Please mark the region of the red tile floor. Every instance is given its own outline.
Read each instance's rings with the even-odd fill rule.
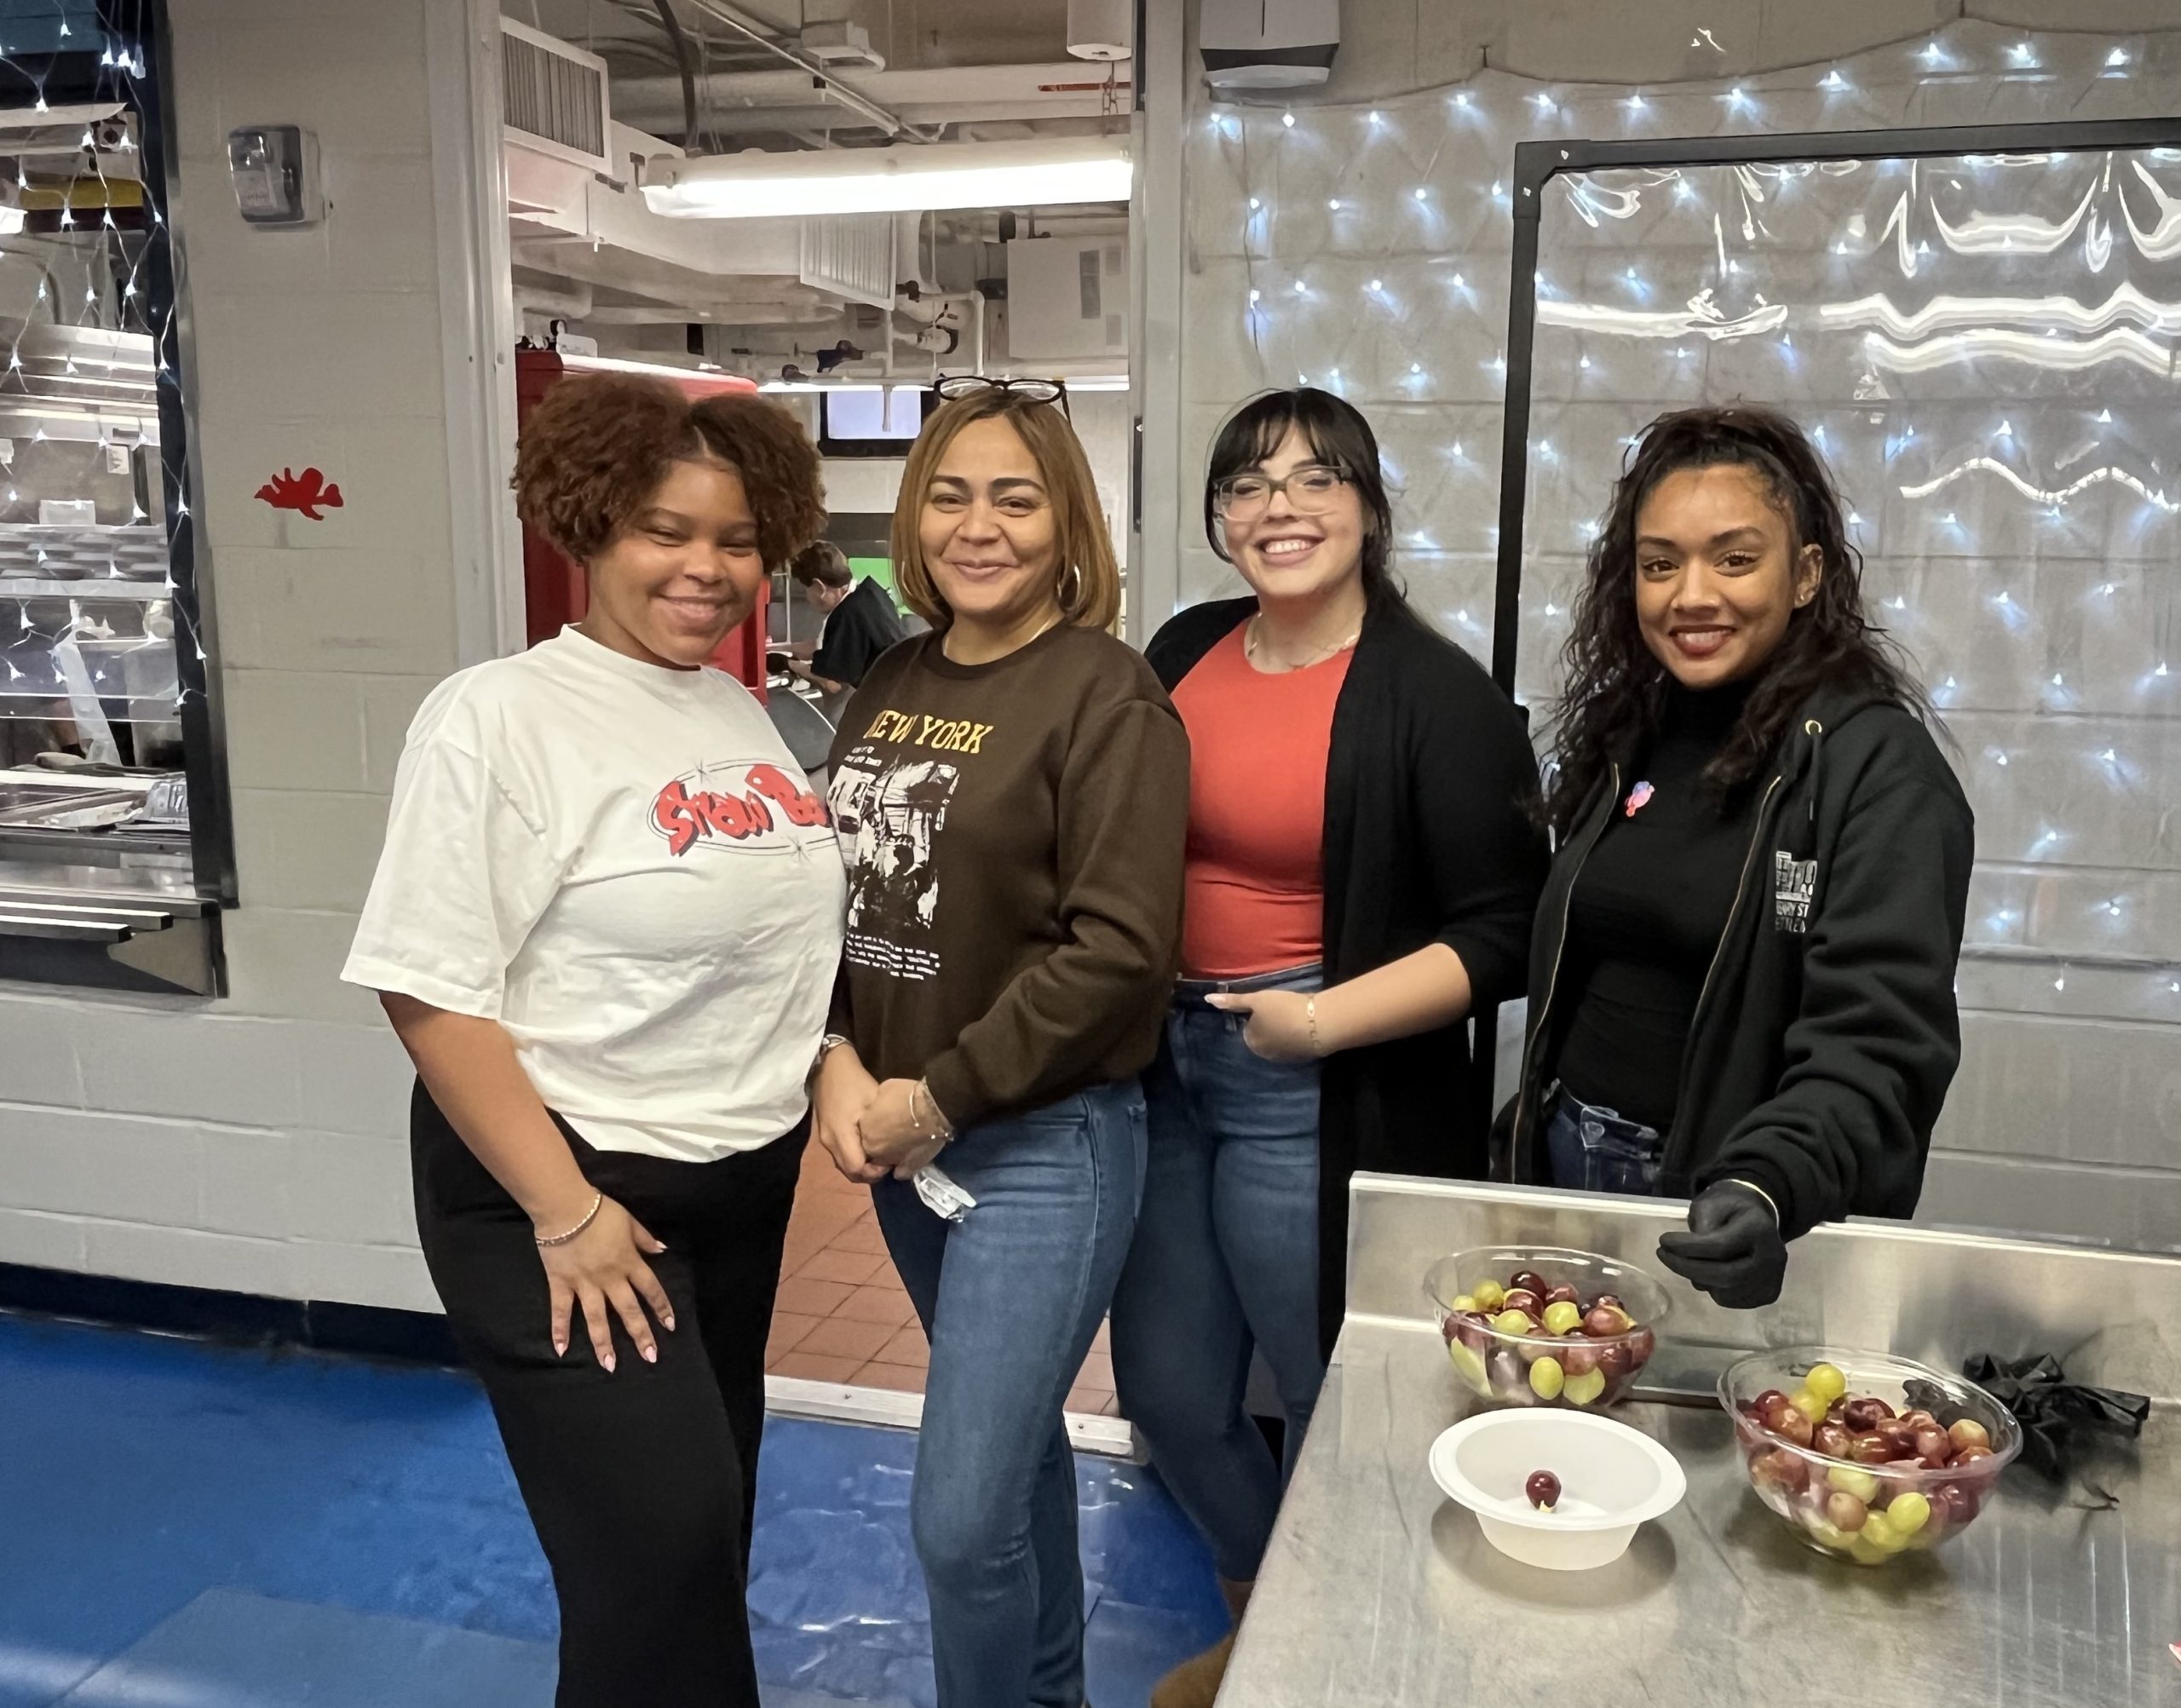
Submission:
[[[893,1266],[875,1219],[868,1188],[842,1178],[821,1147],[814,1143],[807,1150],[785,1251],[781,1280],[768,1347],[767,1373],[826,1383],[922,1394],[929,1346]],[[1102,1324],[1091,1351],[1067,1400],[1067,1411],[1090,1416],[1118,1416],[1106,1326]]]

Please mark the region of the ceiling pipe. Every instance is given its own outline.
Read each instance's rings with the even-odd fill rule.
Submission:
[[[929,140],[892,112],[838,78],[821,60],[777,41],[759,21],[747,18],[720,0],[687,0],[696,12],[737,33],[753,44],[774,55],[819,81],[838,102],[869,121],[889,136],[920,142]]]

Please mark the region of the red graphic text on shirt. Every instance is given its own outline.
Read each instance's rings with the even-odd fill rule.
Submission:
[[[816,793],[774,764],[757,763],[688,773],[670,781],[654,796],[650,811],[653,828],[667,840],[670,854],[680,858],[701,842],[731,847],[794,839],[780,833],[780,825],[797,829],[823,827],[828,821],[825,803]],[[726,783],[724,789],[703,786],[715,781]]]

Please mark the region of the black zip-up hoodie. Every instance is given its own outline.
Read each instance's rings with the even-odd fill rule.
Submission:
[[[1734,904],[1694,1017],[1681,1071],[1677,1112],[1664,1147],[1660,1193],[1687,1197],[1724,1178],[1748,1180],[1773,1198],[1787,1238],[1850,1213],[1907,1218],[1918,1203],[1931,1133],[1960,1055],[1954,987],[1973,852],[1973,814],[1930,732],[1908,710],[1882,697],[1820,692],[1791,723],[1774,768],[1763,778],[1755,829]],[[1519,1183],[1549,1183],[1541,1119],[1559,970],[1574,883],[1620,797],[1632,755],[1620,755],[1554,859],[1532,935],[1529,1026],[1510,1136],[1509,1173]]]

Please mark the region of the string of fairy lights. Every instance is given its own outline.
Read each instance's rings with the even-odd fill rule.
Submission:
[[[152,452],[158,515],[132,497],[127,522],[11,522],[4,550],[32,587],[63,587],[69,616],[52,645],[114,641],[116,613],[141,610],[141,635],[86,660],[87,678],[96,694],[142,704],[160,676],[131,670],[118,655],[173,651],[176,664],[159,709],[174,718],[203,699],[203,673],[208,663],[193,579],[175,575],[176,543],[190,522],[186,464],[167,454],[157,426],[161,391],[179,393],[181,369],[174,304],[151,300],[148,276],[159,266],[172,276],[160,187],[142,179],[134,123],[146,106],[147,69],[142,43],[103,34],[88,97],[72,65],[67,106],[56,111],[48,95],[59,61],[49,40],[32,52],[0,40],[0,102],[37,115],[88,112],[74,152],[64,171],[33,170],[27,152],[16,154],[13,205],[56,205],[54,232],[25,236],[18,211],[13,233],[0,237],[0,253],[37,278],[16,314],[0,385],[0,409],[37,423],[28,441],[79,440],[100,454]],[[32,607],[52,601],[44,592],[13,595],[17,633],[37,630]],[[86,561],[104,554],[103,579],[130,588],[105,595],[89,583]],[[66,299],[58,282],[64,267],[81,266],[83,293]],[[56,30],[62,53],[82,53],[81,37],[65,16]],[[26,366],[26,355],[50,369],[55,348],[60,360],[50,375]],[[0,693],[26,676],[12,660]],[[67,332],[50,347],[38,335],[41,325]],[[54,394],[57,387],[95,387],[71,399]],[[117,221],[116,209],[141,208],[141,220]],[[0,577],[0,601],[11,601],[8,577]],[[12,483],[6,491],[11,508],[23,500]]]
[[[2181,991],[2181,864],[2163,827],[2181,785],[2181,147],[2105,153],[1649,170],[1562,176],[1547,191],[1539,268],[1520,676],[1524,699],[1548,700],[1581,560],[1625,452],[1649,417],[1677,404],[1741,395],[1781,404],[1804,421],[1839,475],[1879,613],[1916,658],[1959,741],[1959,763],[1979,813],[1981,861],[1970,929],[1976,948],[2049,955],[2047,1007],[2172,1021]],[[1511,212],[1507,173],[1517,140],[1558,135],[1613,138],[2112,116],[2156,107],[2151,90],[2181,70],[2181,36],[2026,37],[1958,25],[1930,37],[1760,79],[1639,89],[1544,88],[1499,72],[1370,106],[1216,106],[1197,120],[1188,165],[1194,243],[1207,263],[1185,301],[1192,325],[1234,315],[1241,341],[1209,339],[1186,388],[1205,403],[1260,385],[1316,384],[1350,398],[1381,429],[1413,594],[1472,651],[1488,651]]]

